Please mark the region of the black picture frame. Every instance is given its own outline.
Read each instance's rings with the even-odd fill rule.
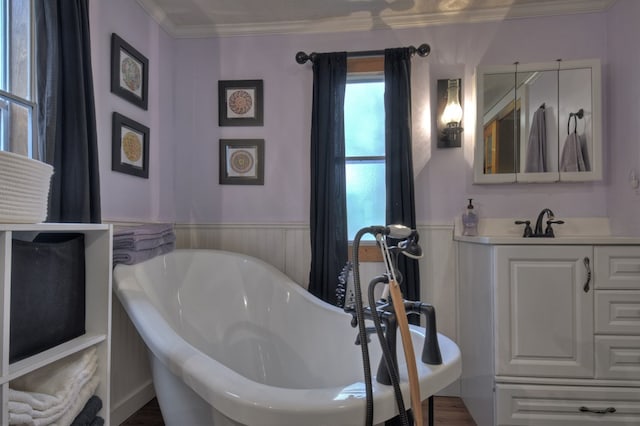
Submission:
[[[264,185],[264,139],[220,139],[219,148],[219,184],[247,185]]]
[[[264,118],[263,80],[219,80],[218,85],[219,126],[263,126]]]
[[[112,170],[143,178],[148,178],[149,172],[149,140],[150,132],[148,127],[116,112],[113,112],[112,121]]]
[[[111,92],[132,103],[145,110],[148,108],[148,85],[149,63],[147,58],[141,53],[116,34],[112,32],[111,41]]]

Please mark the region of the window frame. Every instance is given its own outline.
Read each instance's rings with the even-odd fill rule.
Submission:
[[[370,57],[360,57],[348,58],[347,63],[347,85],[351,82],[381,81],[384,82],[384,56],[372,56]],[[376,241],[365,241],[360,243],[358,254],[359,262],[383,262],[382,255]],[[386,156],[353,156],[345,157],[345,164],[349,162],[384,161],[386,167]],[[348,254],[349,260],[353,260],[353,241],[349,241],[349,246]]]

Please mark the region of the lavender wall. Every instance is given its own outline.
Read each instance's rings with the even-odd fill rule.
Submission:
[[[90,7],[91,41],[99,152],[103,220],[160,221],[164,220],[173,221],[175,217],[174,196],[174,170],[173,101],[174,95],[173,86],[174,72],[173,41],[140,7],[136,2],[128,0],[111,0],[107,1],[91,0]],[[145,111],[110,92],[110,38],[113,31],[148,58],[150,63],[149,84],[149,108]],[[114,110],[150,128],[149,180],[111,171],[111,117]]]
[[[637,78],[640,74],[640,56],[635,53],[636,45],[635,41],[640,40],[640,28],[637,21],[640,16],[640,2],[632,0],[618,0],[607,14],[608,37],[607,42],[607,50],[609,57],[608,79],[604,92],[609,94],[609,102],[604,111],[608,111],[608,137],[604,140],[609,156],[610,183],[608,190],[609,215],[612,223],[612,231],[618,234],[640,235],[640,191],[632,189],[628,180],[633,169],[640,178],[640,83]]]
[[[464,78],[466,116],[474,117],[473,73],[477,64],[508,64],[516,61],[537,62],[557,59],[605,58],[606,25],[602,13],[479,24],[433,26],[428,28],[398,31],[389,30],[361,33],[324,34],[285,36],[235,37],[176,41],[175,47],[177,101],[176,130],[190,147],[176,155],[177,221],[202,223],[257,222],[306,222],[308,218],[308,142],[310,125],[311,75],[310,65],[300,66],[293,61],[296,51],[366,50],[428,42],[433,50],[429,58],[414,58],[414,143],[417,147],[416,193],[417,215],[420,222],[450,223],[465,205],[465,198],[474,197],[481,214],[490,217],[532,217],[543,207],[551,207],[559,216],[606,216],[606,185],[601,183],[574,184],[481,186],[472,184],[473,118],[465,119],[464,149],[437,149],[432,141],[431,106],[435,102],[433,92],[437,78],[456,75]],[[217,126],[216,84],[218,79],[240,79],[263,78],[265,86],[265,126],[261,128],[221,128]],[[266,174],[264,187],[218,186],[217,139],[222,137],[236,138],[257,137],[266,139]]]
[[[638,16],[638,2],[619,0],[609,12],[475,24],[443,25],[418,29],[326,34],[254,36],[172,40],[133,2],[122,0],[104,2],[92,1],[92,41],[100,140],[103,216],[107,219],[172,220],[182,223],[308,223],[309,185],[309,144],[312,74],[310,65],[298,65],[293,58],[297,51],[368,50],[428,42],[433,49],[430,57],[413,59],[413,110],[416,171],[416,200],[419,223],[451,223],[464,207],[466,198],[473,197],[482,217],[532,217],[543,207],[551,207],[558,216],[612,216],[616,234],[640,234],[640,224],[629,224],[638,212],[638,199],[625,183],[628,171],[617,171],[635,166],[639,156],[628,125],[639,126],[629,105],[638,110],[638,84],[627,78],[640,72],[638,60],[616,46],[628,45],[629,34],[639,35],[631,17]],[[475,110],[473,78],[476,65],[548,61],[558,58],[569,59],[601,58],[603,66],[604,97],[603,144],[605,152],[605,180],[597,183],[506,185],[473,185],[472,180]],[[150,109],[146,113],[109,93],[109,37],[113,30],[151,58]],[[148,181],[110,171],[110,114],[114,109],[152,127],[151,175]],[[221,79],[264,79],[265,121],[264,127],[219,127],[217,123],[217,81]],[[218,140],[222,138],[265,138],[265,186],[218,185]],[[463,77],[465,112],[464,148],[437,150],[432,126],[435,82],[438,78]]]

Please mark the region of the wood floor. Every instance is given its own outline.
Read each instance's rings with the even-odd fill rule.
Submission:
[[[477,426],[469,414],[461,399],[453,397],[434,397],[434,426]],[[146,405],[124,422],[121,426],[164,426],[164,424],[157,401],[158,400],[154,399]],[[427,402],[423,403],[424,426],[428,424]]]

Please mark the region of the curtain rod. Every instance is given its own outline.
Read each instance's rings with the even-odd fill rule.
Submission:
[[[369,50],[367,51],[361,51],[347,52],[347,57],[357,57],[376,56],[380,56],[384,55],[385,50]],[[413,46],[408,46],[411,55],[417,54],[422,57],[428,56],[431,50],[429,44],[423,43],[417,48]],[[296,62],[299,64],[304,64],[309,60],[313,63],[315,56],[318,54],[314,52],[307,54],[301,51],[295,55]]]

